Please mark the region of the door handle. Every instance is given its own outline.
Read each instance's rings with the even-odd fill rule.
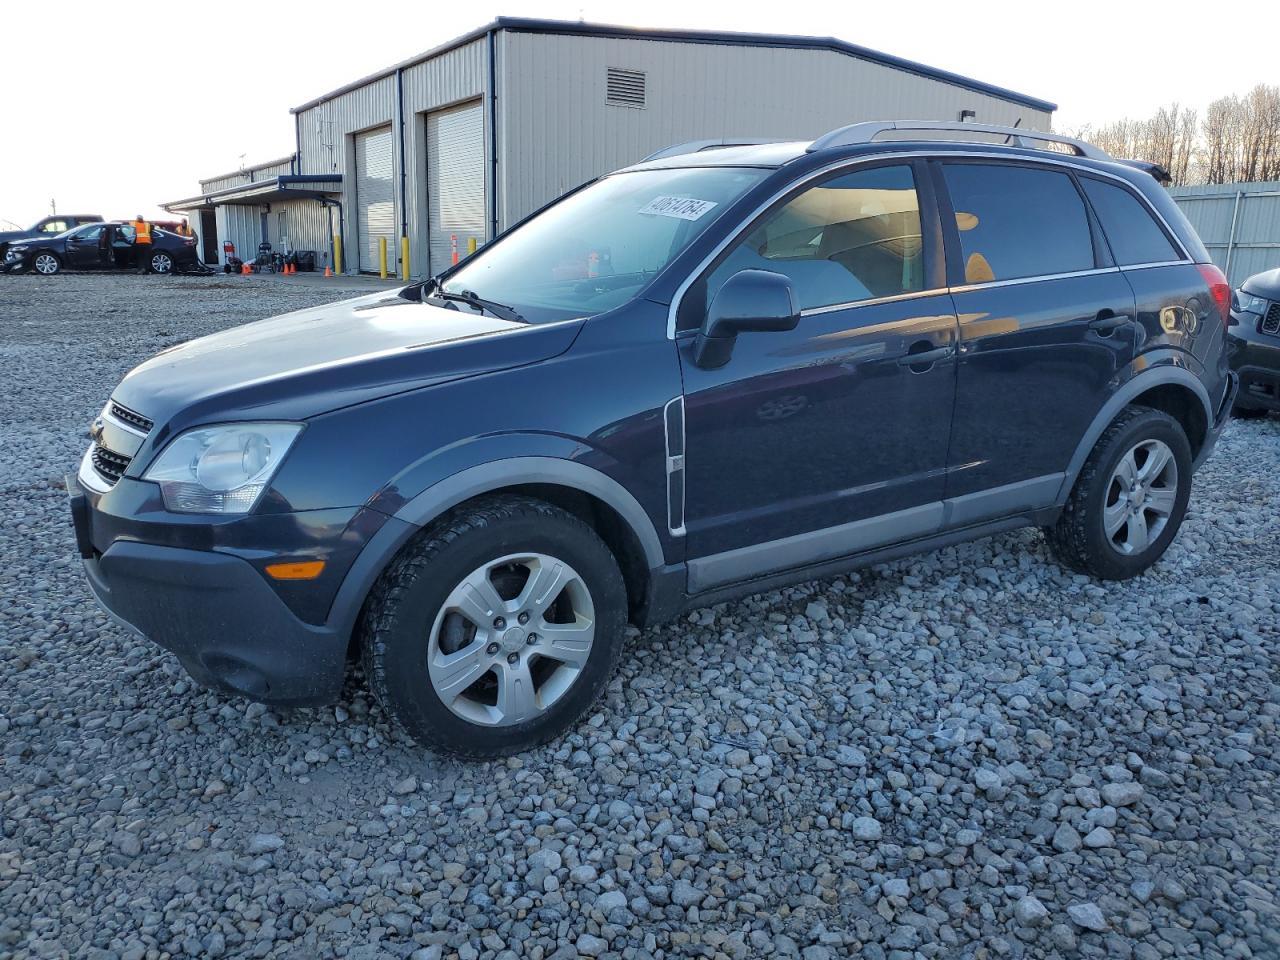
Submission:
[[[1089,328],[1104,337],[1108,336],[1120,327],[1132,321],[1132,316],[1121,314],[1100,314],[1089,323]]]
[[[936,362],[946,359],[952,355],[954,349],[949,345],[933,349],[915,352],[909,352],[897,358],[898,365],[912,367],[931,365]]]

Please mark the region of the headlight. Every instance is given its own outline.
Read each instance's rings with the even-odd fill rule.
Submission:
[[[27,245],[13,245],[8,248],[8,253],[19,254],[26,252],[29,248]]]
[[[1236,302],[1236,308],[1238,312],[1246,312],[1261,315],[1265,310],[1268,301],[1262,297],[1250,294],[1238,289],[1233,295]]]
[[[176,512],[230,514],[243,514],[250,511],[278,468],[303,426],[299,423],[244,423],[221,425],[187,431],[169,443],[143,475],[143,479],[155,482],[160,486],[166,507]]]

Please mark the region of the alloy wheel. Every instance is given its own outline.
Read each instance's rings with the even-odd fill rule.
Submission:
[[[172,267],[172,261],[168,254],[158,253],[152,256],[150,264],[153,272],[162,274],[171,272]]]
[[[525,722],[547,710],[571,688],[588,662],[595,635],[595,613],[590,593],[581,576],[564,561],[538,552],[501,557],[475,570],[450,592],[431,628],[427,658],[429,679],[436,694],[452,712],[473,723],[488,726],[506,726]]]
[[[1136,444],[1119,461],[1108,483],[1103,513],[1104,532],[1112,548],[1124,555],[1140,554],[1161,536],[1175,508],[1178,490],[1178,467],[1172,451],[1162,440],[1149,439]]]
[[[44,275],[51,275],[57,273],[59,269],[59,264],[56,258],[51,254],[38,254],[34,261],[34,267],[37,272]]]

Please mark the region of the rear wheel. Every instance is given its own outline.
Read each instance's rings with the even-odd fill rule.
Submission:
[[[32,262],[34,271],[43,275],[53,275],[61,271],[62,265],[60,259],[54,254],[48,251],[37,253]]]
[[[439,751],[473,758],[494,757],[526,749],[556,737],[580,717],[600,695],[621,658],[626,614],[625,586],[615,558],[593,530],[573,515],[538,500],[499,496],[447,516],[405,552],[384,575],[369,602],[363,622],[364,667],[376,697],[418,742]]]
[[[159,274],[167,274],[173,271],[173,260],[170,254],[164,251],[153,251],[150,256],[149,264],[151,272]]]
[[[1189,443],[1181,425],[1168,414],[1147,408],[1131,407],[1122,412],[1099,439],[1077,479],[1059,520],[1045,531],[1050,548],[1060,562],[1073,569],[1102,579],[1121,580],[1141,574],[1163,555],[1180,527],[1189,499],[1192,457]]]

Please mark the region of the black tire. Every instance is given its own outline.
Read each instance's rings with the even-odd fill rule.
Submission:
[[[438,521],[405,549],[382,576],[367,602],[361,625],[362,658],[369,685],[383,706],[417,742],[438,752],[473,759],[492,758],[526,750],[557,737],[583,715],[602,694],[622,655],[627,611],[626,588],[616,559],[594,530],[573,515],[548,503],[524,497],[496,496],[455,511]],[[452,590],[478,567],[521,551],[539,552],[564,561],[579,574],[594,607],[595,634],[588,658],[570,687],[531,720],[506,726],[487,726],[458,715],[439,697],[428,674],[427,659],[433,625]]]
[[[160,250],[155,250],[150,253],[147,263],[147,272],[163,275],[171,274],[174,270],[174,261],[172,255],[166,251]]]
[[[1043,529],[1051,551],[1059,562],[1070,569],[1104,580],[1125,580],[1142,573],[1161,557],[1176,535],[1185,514],[1191,486],[1192,456],[1189,442],[1181,425],[1166,413],[1145,407],[1131,406],[1122,411],[1097,441],[1077,479],[1061,515],[1055,525]],[[1124,456],[1137,445],[1150,440],[1162,441],[1171,450],[1177,471],[1177,486],[1172,509],[1161,531],[1144,551],[1128,555],[1123,554],[1109,541],[1101,519],[1114,472]]]
[[[31,259],[31,271],[39,275],[51,276],[60,272],[63,266],[60,258],[49,250],[40,250]]]

